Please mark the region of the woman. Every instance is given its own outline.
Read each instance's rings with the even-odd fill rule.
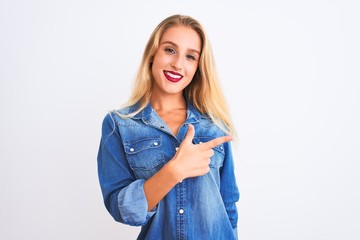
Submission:
[[[188,16],[174,15],[165,19],[156,27],[147,44],[131,97],[122,110],[110,112],[103,121],[101,141],[98,156],[98,167],[99,179],[106,207],[115,220],[133,226],[142,226],[138,239],[217,239],[237,239],[237,209],[235,204],[239,198],[234,172],[234,166],[230,142],[235,132],[217,79],[210,45],[203,28],[196,20]]]

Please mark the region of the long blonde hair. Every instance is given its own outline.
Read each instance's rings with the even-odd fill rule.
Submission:
[[[197,32],[201,40],[202,45],[198,68],[190,84],[184,90],[184,95],[202,114],[206,113],[222,130],[236,137],[236,132],[230,116],[230,112],[220,85],[215,67],[213,55],[210,43],[207,37],[204,29],[199,22],[191,17],[182,15],[173,15],[163,20],[153,31],[147,43],[137,75],[134,83],[132,92],[129,99],[124,105],[124,107],[132,106],[139,102],[139,107],[136,111],[125,116],[130,118],[137,114],[149,103],[152,92],[152,88],[153,78],[151,68],[152,64],[151,62],[159,47],[161,37],[170,27],[181,26],[188,27]]]

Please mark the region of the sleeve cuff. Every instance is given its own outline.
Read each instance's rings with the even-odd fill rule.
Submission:
[[[121,190],[118,195],[118,206],[121,217],[125,223],[134,226],[138,226],[143,225],[156,213],[157,207],[156,207],[149,212],[147,210],[148,206],[146,198],[144,191],[144,185],[145,179],[140,179],[133,182],[129,185]]]

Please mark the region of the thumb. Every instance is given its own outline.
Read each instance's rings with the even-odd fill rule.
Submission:
[[[195,129],[193,125],[191,124],[188,125],[188,130],[186,135],[183,141],[183,142],[187,142],[192,143],[193,138],[195,134]]]

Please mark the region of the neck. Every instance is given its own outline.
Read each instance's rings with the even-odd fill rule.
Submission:
[[[163,96],[156,95],[152,95],[150,101],[151,106],[157,111],[166,111],[166,112],[178,109],[186,109],[186,103],[185,99],[182,94],[178,94],[174,95],[172,94],[170,95],[161,95]]]

